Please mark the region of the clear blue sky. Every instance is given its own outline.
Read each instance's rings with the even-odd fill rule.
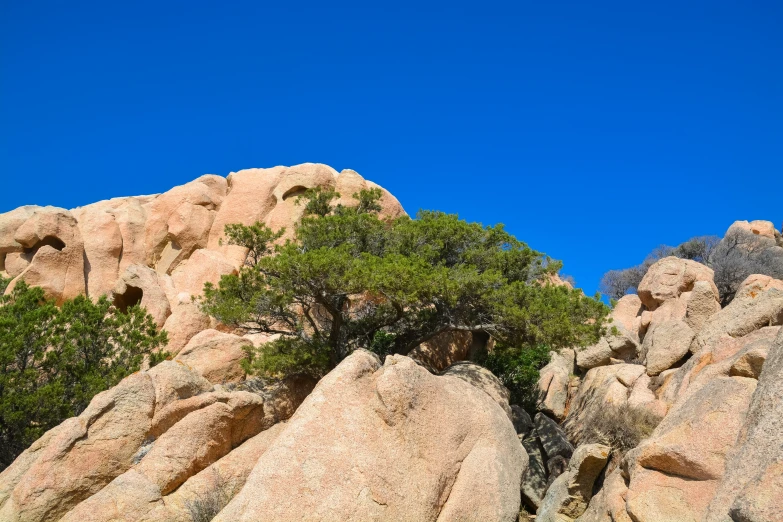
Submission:
[[[780,228],[783,210],[783,2],[543,2],[537,1],[450,3],[399,2],[154,2],[0,1],[0,213],[30,203],[72,207],[116,196],[161,192],[205,173],[225,174],[242,168],[317,162],[355,170],[392,191],[411,214],[421,208],[445,210],[487,224],[502,222],[519,238],[565,262],[565,270],[591,293],[605,270],[637,263],[658,243],[675,244],[698,234],[721,234],[734,219],[770,219]]]

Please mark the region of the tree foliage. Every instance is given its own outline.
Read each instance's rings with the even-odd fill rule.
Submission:
[[[67,301],[59,308],[45,298],[43,290],[20,281],[9,295],[0,297],[0,469],[6,467],[32,442],[67,418],[81,413],[95,394],[112,386],[131,373],[138,370],[145,356],[150,356],[154,364],[166,355],[152,353],[167,341],[165,332],[157,332],[153,319],[140,307],[130,307],[125,314],[114,308],[105,296],[94,302],[83,296]]]
[[[224,276],[217,287],[206,284],[202,308],[226,324],[252,331],[279,335],[279,339],[249,353],[248,370],[272,377],[299,371],[322,375],[358,347],[378,352],[407,354],[411,349],[441,333],[456,330],[484,332],[510,346],[534,346],[544,343],[554,348],[589,344],[599,337],[607,310],[604,305],[576,290],[539,283],[549,274],[556,273],[561,264],[534,250],[505,231],[501,225],[483,227],[440,212],[421,211],[416,218],[379,219],[380,189],[353,194],[359,205],[351,207],[330,204],[339,194],[323,190],[305,192],[305,216],[295,228],[293,239],[272,248],[271,243],[279,235],[258,222],[252,226],[232,225],[225,228],[228,242],[257,249],[262,242],[273,255],[253,256],[239,274]]]
[[[521,406],[533,416],[537,410],[539,371],[550,361],[550,348],[545,345],[536,345],[523,349],[516,347],[508,347],[500,345],[483,357],[479,362],[495,374],[510,392],[510,402]]]

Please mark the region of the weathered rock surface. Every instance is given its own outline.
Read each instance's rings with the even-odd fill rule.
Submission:
[[[550,362],[540,370],[540,377],[538,381],[538,409],[559,420],[563,418],[565,414],[568,398],[569,384],[571,376],[574,372],[575,354],[574,350],[567,349],[560,352],[550,352]]]
[[[578,444],[595,417],[610,406],[646,411],[663,418],[653,433],[625,455],[619,467],[611,463],[600,488],[578,520],[586,522],[722,522],[783,520],[778,499],[783,492],[781,445],[783,396],[778,384],[782,379],[783,327],[783,282],[763,276],[750,276],[727,307],[720,310],[710,273],[689,262],[665,258],[651,268],[639,290],[643,303],[637,330],[642,340],[640,355],[643,365],[619,364],[615,357],[595,356],[570,404],[563,425],[570,441]],[[562,487],[566,473],[553,482],[542,501],[537,520],[559,511],[550,507],[550,498],[564,498]],[[568,514],[559,513],[551,520],[573,520]]]
[[[710,284],[714,295],[718,299],[718,291],[713,281],[714,275],[712,269],[694,261],[671,257],[667,257],[660,260],[651,266],[639,285],[638,294],[643,304],[650,310],[655,310],[662,302],[679,297],[683,292],[691,291],[696,281],[705,281]]]
[[[234,488],[238,490],[253,465],[237,457],[258,454],[242,450],[237,456],[228,457],[245,442],[290,416],[313,386],[305,382],[285,383],[253,393],[246,391],[225,391],[216,389],[204,378],[179,362],[166,361],[148,371],[133,374],[111,389],[96,395],[82,415],[67,420],[37,441],[0,475],[0,520],[11,522],[78,521],[152,521],[151,512],[165,505],[169,495],[181,490],[200,472],[222,461],[242,463],[238,471],[221,464],[217,469],[234,480]],[[178,520],[169,511],[161,520]]]
[[[382,367],[376,356],[360,350],[350,356],[320,382],[272,446],[261,456],[243,489],[216,518],[216,522],[256,521],[260,512],[274,520],[517,520],[520,480],[528,459],[504,410],[483,391],[455,376],[434,376],[405,356],[389,356]]]
[[[644,339],[642,350],[646,358],[645,362],[647,374],[652,376],[670,368],[688,353],[694,334],[693,330],[684,322],[679,320],[671,320],[656,325],[647,332]]]
[[[237,335],[220,332],[212,329],[208,329],[196,334],[178,354],[176,360],[183,362],[212,383],[217,384],[241,382],[245,377],[245,373],[240,363],[246,354],[245,349],[253,345],[250,341]]]
[[[51,207],[25,206],[0,215],[0,274],[13,278],[8,292],[21,280],[44,289],[48,296],[59,302],[85,294],[95,299],[106,293],[120,308],[140,303],[169,334],[170,344],[166,349],[175,355],[197,333],[211,326],[208,319],[197,312],[196,306],[181,308],[202,293],[205,282],[217,283],[222,275],[233,273],[246,261],[247,249],[222,243],[225,225],[232,223],[252,224],[259,220],[274,229],[285,227],[289,238],[304,208],[295,204],[295,197],[313,186],[336,187],[341,194],[340,203],[353,203],[353,194],[363,189],[379,187],[349,169],[340,173],[325,165],[307,163],[290,167],[242,170],[225,177],[209,174],[159,195],[118,198],[70,210]],[[390,217],[404,215],[401,204],[382,188],[381,214]],[[459,358],[452,358],[436,370],[441,370]]]
[[[592,496],[593,484],[605,466],[610,454],[611,447],[598,444],[586,444],[578,447],[571,458],[568,467],[564,473],[557,477],[549,488],[537,512],[537,521],[548,522],[567,522],[575,519],[584,513]]]

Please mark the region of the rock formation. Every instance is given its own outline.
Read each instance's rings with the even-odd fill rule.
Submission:
[[[0,216],[0,275],[12,278],[8,293],[20,279],[44,289],[48,296],[59,302],[83,294],[95,298],[105,294],[121,309],[140,303],[169,334],[168,351],[176,355],[195,334],[213,325],[190,301],[201,294],[205,282],[217,283],[222,275],[236,272],[244,262],[248,250],[223,242],[225,225],[235,223],[250,225],[258,220],[276,230],[285,227],[289,238],[304,208],[296,203],[296,197],[311,187],[334,187],[341,195],[340,203],[349,204],[353,194],[363,189],[380,187],[351,170],[337,171],[322,164],[303,164],[298,166],[240,170],[227,176],[207,175],[158,195],[118,198],[69,210],[51,207],[24,206]],[[405,215],[401,205],[388,191],[382,189],[382,215],[393,217]]]
[[[576,352],[578,386],[555,376],[565,373],[569,351],[559,355],[541,372],[539,408],[554,421],[560,421],[565,438],[576,447],[566,472],[542,489],[540,474],[547,469],[549,457],[526,442],[532,459],[522,489],[527,506],[537,508],[538,520],[601,522],[726,522],[783,520],[781,466],[781,416],[783,368],[779,363],[783,352],[783,281],[753,274],[742,284],[733,301],[722,310],[710,269],[695,262],[669,257],[652,265],[639,287],[639,294],[622,297],[612,312],[614,328],[596,345]],[[581,452],[595,451],[596,444],[610,445],[612,454],[585,470]],[[773,239],[781,235],[754,221],[753,232]],[[606,411],[617,411],[621,424],[606,426]],[[660,419],[656,428],[645,430],[642,419]],[[623,445],[633,439],[632,448]]]
[[[12,278],[8,292],[20,281],[39,286],[58,303],[78,295],[107,295],[119,309],[141,303],[168,335],[171,360],[135,374],[95,397],[81,414],[48,431],[0,474],[0,520],[4,522],[200,522],[197,513],[217,522],[308,520],[333,521],[514,521],[521,505],[541,522],[757,522],[783,519],[783,280],[751,274],[724,309],[710,267],[670,256],[652,265],[634,293],[616,302],[607,334],[591,347],[553,352],[549,364],[540,371],[538,411],[533,417],[509,401],[509,392],[491,372],[468,361],[494,345],[486,334],[454,332],[431,339],[405,356],[379,357],[359,349],[318,382],[302,375],[271,384],[246,375],[240,363],[249,347],[269,341],[269,337],[236,333],[203,314],[195,301],[205,285],[241,268],[248,250],[223,242],[225,224],[262,222],[290,236],[303,210],[295,201],[308,187],[335,187],[346,205],[359,190],[378,187],[350,169],[338,173],[326,165],[308,164],[204,176],[160,195],[118,198],[75,209],[27,206],[0,215],[0,275]],[[737,222],[728,230],[755,235],[780,250],[783,238],[769,221]],[[382,215],[393,217],[405,214],[397,199],[383,190]],[[555,277],[551,283],[571,285]]]

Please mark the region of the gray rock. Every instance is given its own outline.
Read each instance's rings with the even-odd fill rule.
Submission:
[[[529,434],[533,428],[533,422],[529,414],[524,409],[517,405],[511,405],[512,418],[512,422],[517,433],[519,435],[523,438]]]
[[[523,475],[521,488],[522,500],[526,507],[535,511],[539,507],[547,488],[547,473],[545,467],[544,454],[540,442],[536,436],[523,439],[522,444],[528,455],[529,459],[528,467]]]
[[[535,431],[540,440],[547,459],[550,459],[558,455],[568,459],[573,453],[573,447],[567,438],[565,433],[557,423],[542,413],[538,412],[534,419]]]

